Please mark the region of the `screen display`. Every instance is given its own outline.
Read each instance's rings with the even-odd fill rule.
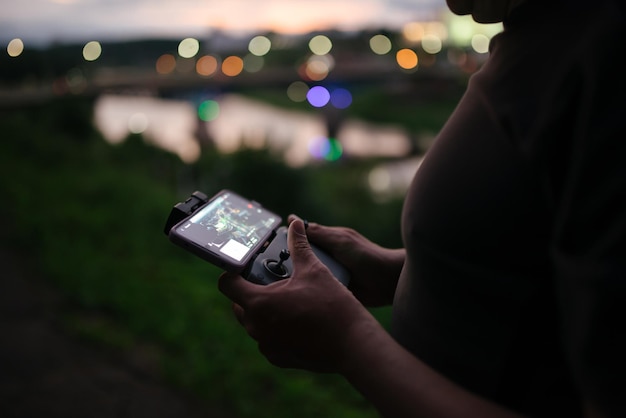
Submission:
[[[239,262],[243,260],[254,249],[259,245],[262,245],[281,220],[277,215],[231,192],[225,192],[212,200],[189,219],[178,227],[177,234],[215,253],[219,253]]]

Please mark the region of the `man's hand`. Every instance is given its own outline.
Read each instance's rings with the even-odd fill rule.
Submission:
[[[341,227],[330,227],[310,222],[306,233],[309,239],[321,249],[347,268],[351,276],[350,288],[355,296],[366,306],[374,307],[391,304],[399,276],[404,263],[405,253],[404,249],[390,249],[384,248],[372,242],[351,228]],[[294,215],[289,215],[289,222],[300,219]]]
[[[294,269],[290,278],[264,286],[254,284],[237,275],[226,273],[220,277],[219,289],[233,301],[235,314],[252,338],[257,340],[261,353],[273,364],[280,367],[299,368],[321,372],[339,372],[345,356],[349,355],[352,342],[363,325],[377,326],[376,321],[354,296],[334,278],[329,270],[314,254],[308,242],[302,220],[296,220],[291,223],[288,234],[288,243]]]

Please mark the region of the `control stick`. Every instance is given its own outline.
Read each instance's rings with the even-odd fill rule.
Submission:
[[[286,268],[283,264],[290,257],[290,253],[288,249],[282,249],[279,254],[280,261],[270,260],[266,260],[265,265],[268,270],[272,273],[280,277],[288,277],[288,272]]]

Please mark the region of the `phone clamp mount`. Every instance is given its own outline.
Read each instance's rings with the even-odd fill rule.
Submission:
[[[170,231],[172,227],[180,222],[187,217],[192,215],[198,208],[209,201],[209,197],[205,194],[199,191],[195,191],[183,202],[177,203],[171,210],[164,228],[164,233],[169,236]]]
[[[287,236],[288,228],[281,225],[241,273],[247,280],[259,284],[265,285],[291,277],[293,270],[293,265],[290,258]],[[169,236],[171,229],[180,222],[193,214],[202,206],[210,200],[207,195],[199,191],[195,191],[183,202],[177,203],[171,210],[164,228],[164,233]],[[338,280],[347,287],[350,281],[349,273],[344,267],[326,253],[310,243],[314,253],[331,271]]]

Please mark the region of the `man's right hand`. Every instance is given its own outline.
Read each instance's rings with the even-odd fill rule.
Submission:
[[[309,240],[347,268],[351,276],[350,289],[363,305],[371,307],[387,305],[392,303],[397,283],[405,258],[405,250],[384,248],[372,242],[353,229],[345,227],[330,227],[310,222],[306,232]],[[299,218],[295,215],[290,215],[288,219],[289,223]]]

